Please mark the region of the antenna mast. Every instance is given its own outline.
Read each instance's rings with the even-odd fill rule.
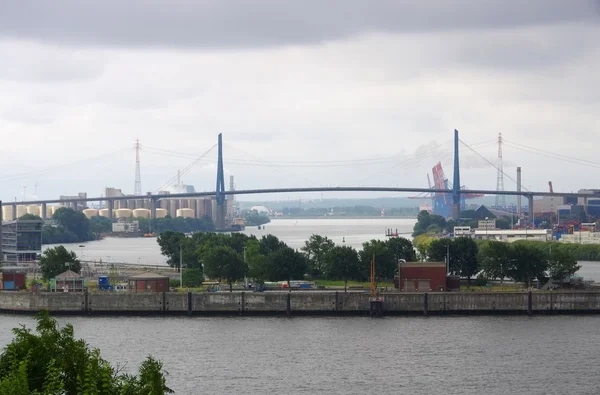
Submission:
[[[135,149],[136,151],[136,163],[135,176],[134,195],[139,196],[143,195],[142,194],[141,180],[140,163],[140,157],[139,153],[140,149],[140,144],[139,139],[136,139]]]
[[[500,132],[498,135],[498,154],[497,177],[497,184],[496,191],[500,192],[504,191],[503,174],[503,170],[502,147],[502,135]],[[503,195],[496,195],[495,204],[496,208],[501,207],[506,207],[505,196]]]

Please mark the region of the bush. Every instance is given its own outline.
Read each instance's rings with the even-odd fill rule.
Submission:
[[[180,281],[181,280],[177,279],[170,278],[169,281],[169,287],[171,287],[176,288],[180,286]]]
[[[477,277],[475,283],[476,286],[480,286],[482,287],[487,285],[489,279],[482,273],[480,273]]]
[[[204,280],[203,274],[202,274],[201,270],[197,268],[193,269],[184,269],[183,274],[183,287],[197,287],[201,286]]]

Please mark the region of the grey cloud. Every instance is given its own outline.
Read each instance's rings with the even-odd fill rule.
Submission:
[[[178,0],[167,1],[145,0],[81,2],[77,0],[36,1],[23,0],[4,3],[0,17],[0,36],[72,44],[119,46],[212,47],[248,47],[312,43],[342,38],[368,32],[422,32],[536,25],[575,21],[598,22],[598,0],[540,0],[518,1],[493,0],[485,1],[459,0],[434,0],[423,2],[404,0],[361,1],[357,0],[334,0],[326,2],[314,0],[292,2],[275,0],[238,1]]]

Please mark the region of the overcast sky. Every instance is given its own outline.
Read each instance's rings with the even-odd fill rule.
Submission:
[[[140,138],[142,189],[155,192],[174,177],[178,169],[184,171],[183,181],[199,190],[215,190],[216,153],[214,149],[187,172],[189,164],[216,144],[218,133],[223,133],[226,174],[235,174],[237,188],[358,185],[427,187],[427,174],[439,160],[452,180],[452,140],[454,128],[478,154],[461,144],[462,183],[473,189],[496,189],[496,164],[498,132],[504,136],[505,190],[515,190],[516,166],[522,166],[524,187],[546,191],[550,180],[558,192],[600,187],[598,144],[600,136],[600,5],[592,0],[467,1],[463,0],[298,1],[104,0],[4,1],[0,13],[0,196],[5,202],[23,198],[23,187],[43,199],[85,192],[98,196],[107,185],[133,193],[135,169],[134,140]]]

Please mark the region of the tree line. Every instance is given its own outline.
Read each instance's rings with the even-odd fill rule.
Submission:
[[[571,245],[557,242],[525,241],[517,241],[510,243],[500,241],[486,240],[477,241],[466,237],[455,238],[419,239],[415,241],[417,254],[421,259],[429,261],[448,261],[449,274],[458,275],[469,280],[476,276],[484,282],[488,279],[497,279],[502,281],[507,278],[530,286],[534,278],[544,282],[549,279],[561,280],[568,276],[575,274],[580,268],[577,262],[577,257]]]
[[[177,232],[164,232],[157,238],[162,254],[167,257],[167,263],[173,267],[180,267],[180,254],[184,268],[184,281],[186,272],[192,270],[197,280],[197,271],[211,278],[228,283],[231,291],[233,283],[247,276],[260,284],[266,281],[287,281],[289,286],[290,280],[317,279],[342,280],[347,287],[348,281],[366,281],[369,277],[371,259],[375,256],[376,264],[376,281],[394,278],[399,258],[409,261],[416,261],[416,253],[410,241],[404,238],[391,238],[386,241],[372,240],[364,243],[360,251],[346,245],[337,245],[329,238],[318,235],[312,235],[298,252],[271,234],[259,238],[242,234],[196,233],[189,237]]]
[[[55,210],[49,222],[45,223],[42,229],[42,244],[76,243],[99,239],[102,234],[112,232],[112,219],[100,216],[95,216],[90,219],[85,216],[83,212],[64,207]],[[157,219],[135,218],[139,224],[140,232],[145,233],[171,231],[187,233],[192,232],[209,232],[215,230],[215,226],[210,217],[206,216],[199,218],[184,218],[180,217],[174,218],[168,217]],[[31,214],[25,214],[18,219],[25,220],[42,220],[41,217]]]

